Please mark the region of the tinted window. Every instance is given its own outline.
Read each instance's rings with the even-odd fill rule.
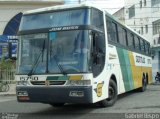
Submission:
[[[111,41],[115,41],[115,39],[111,36],[113,35],[112,22],[112,21],[108,19],[106,20],[107,24],[107,30],[108,40]]]
[[[95,77],[99,75],[102,71],[104,67],[105,63],[105,48],[106,50],[105,45],[105,41],[104,34],[97,33],[96,38],[93,39],[93,49],[95,49],[97,50],[93,52],[97,52],[98,55],[93,57],[93,76]]]
[[[144,53],[145,49],[145,45],[143,39],[140,39],[141,51],[143,51]]]
[[[29,30],[33,29],[48,28],[64,26],[79,25],[88,25],[89,23],[89,9],[80,9],[78,10],[74,10],[60,11],[49,13],[42,13],[36,14],[26,15],[22,17],[22,21],[20,26],[20,30]],[[95,23],[99,24],[96,19],[93,20],[96,20]],[[101,18],[99,15],[98,17],[101,19]],[[96,16],[97,16],[96,12],[95,15]]]
[[[149,46],[147,42],[145,42],[145,53],[148,54],[149,54]]]
[[[115,37],[115,41],[118,41],[118,37],[117,28],[117,24],[112,22],[113,34],[114,39]]]
[[[119,43],[125,46],[127,46],[127,34],[126,30],[121,27],[118,27],[119,41]]]
[[[135,46],[136,50],[140,50],[140,42],[138,37],[136,35],[135,40]]]
[[[135,48],[134,35],[130,33],[128,33],[128,46],[131,48]]]
[[[112,20],[107,19],[107,30],[108,40],[113,41],[117,41],[117,25],[111,21]]]
[[[95,26],[101,30],[104,31],[103,17],[103,12],[100,11],[96,9],[92,9],[92,15],[91,20],[91,24]]]

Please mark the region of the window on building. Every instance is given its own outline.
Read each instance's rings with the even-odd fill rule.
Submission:
[[[154,38],[153,43],[154,41],[154,45],[156,45],[156,40]]]
[[[140,1],[140,8],[142,8],[142,1]]]
[[[145,31],[147,35],[148,32],[148,25],[145,25]]]
[[[151,0],[151,5],[154,6],[158,4],[160,4],[160,0]]]
[[[156,21],[155,21],[152,23],[153,27],[153,35],[158,34],[160,33],[160,19]]]
[[[141,27],[141,34],[143,34],[143,27]]]
[[[160,10],[159,9],[160,0],[151,0],[152,12],[156,12]]]
[[[160,64],[160,50],[158,53],[159,57],[158,60],[159,62],[158,63]],[[159,64],[159,68],[160,70],[160,66]]]
[[[147,4],[147,1],[145,0],[144,1],[144,6],[148,5]]]
[[[160,35],[158,38],[158,44],[160,44]]]
[[[129,18],[131,18],[135,16],[135,5],[132,6],[128,9],[129,13]]]

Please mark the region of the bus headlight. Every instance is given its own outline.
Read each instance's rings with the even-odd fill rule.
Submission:
[[[17,85],[21,85],[25,86],[29,85],[29,82],[27,81],[17,81]]]
[[[89,80],[68,80],[66,84],[66,85],[79,86],[84,86],[91,85],[91,81]]]

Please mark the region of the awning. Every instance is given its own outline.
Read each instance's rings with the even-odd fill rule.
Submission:
[[[9,40],[8,37],[9,36],[4,35],[0,35],[0,42],[7,42]]]

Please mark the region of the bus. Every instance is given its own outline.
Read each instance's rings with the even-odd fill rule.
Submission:
[[[100,107],[112,106],[116,101],[118,95],[138,88],[142,92],[146,90],[148,84],[152,82],[150,44],[146,39],[125,25],[121,23],[109,14],[106,11],[91,5],[85,4],[80,4],[78,5],[65,5],[49,7],[25,12],[22,17],[18,34],[18,52],[16,74],[15,76],[17,81],[16,92],[18,102],[38,102],[52,105],[53,106],[62,106],[67,103],[97,103]]]

